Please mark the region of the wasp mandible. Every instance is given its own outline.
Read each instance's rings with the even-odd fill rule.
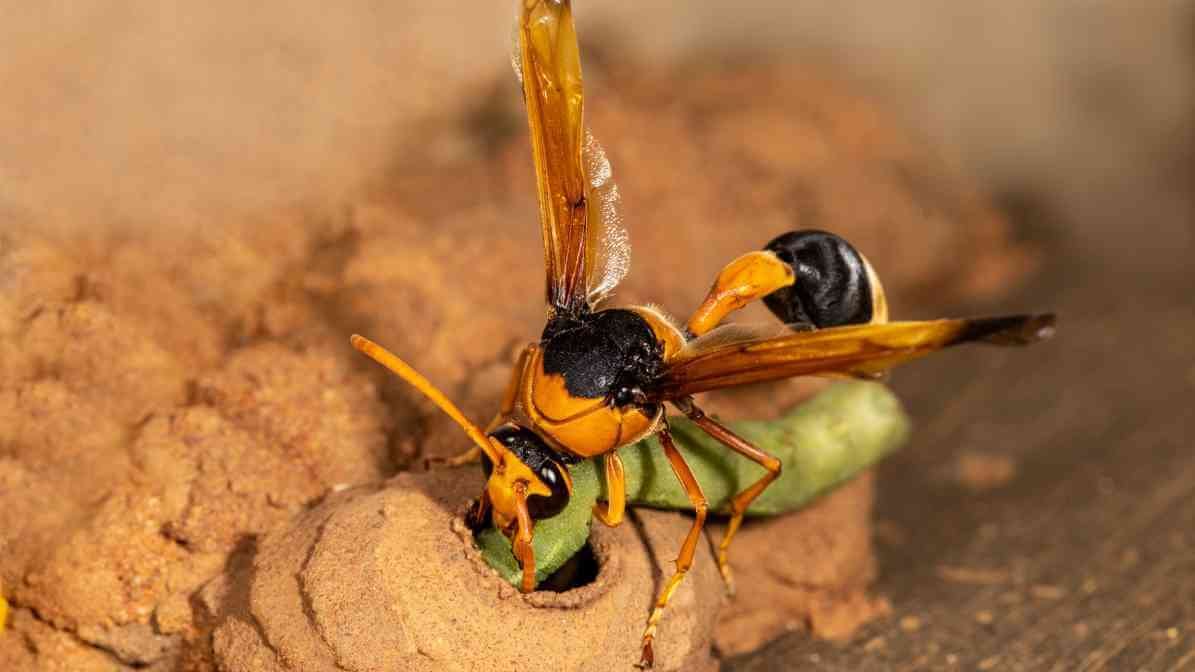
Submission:
[[[625,509],[624,467],[616,450],[654,433],[697,514],[677,556],[674,572],[660,591],[643,633],[641,665],[651,666],[656,625],[692,563],[708,509],[701,487],[672,440],[664,406],[668,403],[728,449],[762,466],[766,473],[731,499],[729,524],[716,552],[719,570],[733,593],[728,550],[749,505],[781,474],[781,462],[701,411],[691,395],[727,387],[807,375],[876,377],[896,365],[963,342],[1025,345],[1052,335],[1054,318],[1049,314],[889,323],[885,292],[871,264],[853,246],[831,233],[808,230],[789,232],[725,265],[702,303],[683,325],[653,306],[605,307],[603,302],[629,269],[629,244],[618,210],[618,195],[605,154],[584,125],[580,56],[569,0],[520,0],[514,64],[522,84],[535,168],[546,273],[547,323],[539,339],[522,349],[497,415],[485,431],[471,421],[436,387],[398,357],[356,334],[352,345],[406,380],[456,421],[476,446],[454,462],[481,458],[488,480],[471,514],[478,522],[488,519],[508,536],[523,571],[521,589],[528,593],[535,588],[535,559],[531,542],[535,521],[558,514],[572,493],[568,465],[602,456],[608,499],[595,507],[595,517],[608,526],[621,524]],[[760,299],[783,323],[765,328],[722,323],[729,314]]]

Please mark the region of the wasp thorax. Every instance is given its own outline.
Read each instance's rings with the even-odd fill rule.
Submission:
[[[820,328],[872,322],[878,315],[877,302],[882,304],[883,294],[862,255],[845,240],[831,233],[815,230],[787,232],[764,246],[793,267],[796,280],[792,285],[776,291],[764,298],[764,302],[775,315],[786,323]]]
[[[573,319],[557,319],[548,323],[543,335],[544,373],[562,375],[567,392],[574,397],[589,399],[605,398],[617,405],[631,404],[643,396],[640,391],[652,381],[662,363],[663,347],[644,318],[632,310],[612,309],[583,315]]]

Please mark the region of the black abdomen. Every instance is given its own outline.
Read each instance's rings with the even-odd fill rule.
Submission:
[[[620,405],[631,398],[626,395],[645,386],[657,377],[663,362],[663,347],[646,321],[637,313],[621,309],[611,309],[577,316],[553,318],[546,326],[542,338],[544,373],[563,375],[567,391],[573,396],[585,398],[608,398]]]
[[[769,242],[764,248],[774,252],[784,261],[793,267],[796,279],[793,285],[780,289],[765,297],[764,302],[777,317],[787,324],[811,326],[821,328],[854,324],[866,324],[872,320],[874,309],[873,292],[866,263],[861,255],[845,240],[831,233],[815,230],[803,230],[786,233]]]

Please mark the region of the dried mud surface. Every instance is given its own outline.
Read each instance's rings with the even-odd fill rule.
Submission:
[[[644,543],[631,527],[603,534],[620,553],[622,575],[605,596],[572,612],[534,608],[475,571],[447,522],[456,511],[447,504],[477,488],[456,484],[437,493],[406,476],[386,481],[423,457],[455,453],[464,446],[451,425],[347,346],[347,335],[359,331],[405,355],[478,420],[493,412],[515,351],[542,327],[540,252],[528,152],[520,126],[516,99],[487,108],[470,123],[436,131],[461,143],[456,160],[404,154],[371,192],[330,208],[262,213],[253,219],[169,222],[135,232],[114,222],[92,221],[69,234],[48,234],[33,215],[0,226],[0,588],[15,607],[0,646],[0,669],[99,670],[319,669],[307,659],[364,670],[371,651],[419,669],[469,669],[460,642],[493,641],[522,665],[546,627],[565,629],[576,670],[634,649],[646,603],[683,532],[683,516],[643,513]],[[593,127],[609,146],[637,258],[618,301],[652,301],[680,314],[696,304],[721,263],[791,227],[825,227],[856,241],[884,276],[897,316],[922,293],[952,287],[957,299],[988,295],[1032,266],[1033,253],[1010,240],[1005,222],[969,185],[873,106],[818,74],[780,66],[698,75],[686,71],[619,79],[628,86],[592,108]],[[794,626],[833,636],[881,607],[862,592],[874,573],[869,544],[870,481],[862,479],[804,514],[751,526],[736,544],[740,597],[712,634],[713,607],[677,606],[660,629],[663,669],[698,660],[711,636],[724,651],[739,652]],[[711,396],[708,406],[729,417],[769,416],[808,393],[808,382]],[[687,599],[721,601],[704,556],[689,581]],[[418,592],[418,577],[457,581],[464,596]],[[300,591],[281,567],[311,549]],[[426,613],[423,621],[395,621],[394,604]],[[398,563],[384,572],[357,570],[381,559]],[[756,591],[784,609],[757,609]],[[511,640],[483,639],[502,627]]]
[[[366,487],[334,495],[284,529],[266,536],[249,567],[209,586],[202,596],[221,612],[213,641],[216,662],[228,670],[417,670],[540,669],[601,671],[628,667],[637,657],[642,621],[632,615],[648,612],[654,599],[655,571],[652,559],[671,552],[688,527],[683,517],[659,512],[639,511],[632,524],[596,531],[592,544],[603,566],[592,584],[564,593],[538,593],[525,599],[489,568],[471,546],[471,535],[452,509],[480,487],[480,477],[461,478],[459,473],[439,472],[428,474],[404,474],[381,487]],[[675,599],[668,625],[661,628],[656,666],[668,670],[715,669],[707,640],[724,594],[711,554],[707,548]]]

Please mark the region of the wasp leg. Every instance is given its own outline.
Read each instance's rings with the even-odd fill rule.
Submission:
[[[640,667],[651,667],[654,661],[653,642],[657,626],[673,594],[679,586],[691,566],[707,513],[707,502],[699,484],[680,452],[676,447],[666,424],[659,431],[657,435],[674,472],[684,489],[693,506],[695,518],[675,561],[676,569],[658,596],[655,606],[648,620],[643,639]]]
[[[624,515],[626,495],[625,473],[623,463],[617,452],[610,452],[603,456],[605,482],[607,487],[607,493],[606,502],[594,503],[593,514],[600,522],[609,527],[613,527],[622,523]]]
[[[521,482],[515,485],[516,507],[516,531],[512,544],[514,555],[522,567],[523,575],[520,588],[521,592],[528,593],[534,590],[536,583],[535,577],[536,571],[534,549],[532,545],[533,537],[533,524],[527,505],[527,486]]]
[[[714,328],[730,313],[781,288],[792,285],[795,278],[792,266],[784,262],[773,251],[756,251],[742,255],[725,266],[716,278],[706,298],[687,323],[687,329],[694,336],[699,336]]]
[[[478,530],[484,527],[489,520],[492,505],[489,497],[488,490],[483,489],[481,496],[474,503],[469,509],[466,515],[466,523],[472,530]]]
[[[491,431],[504,421],[513,412],[525,371],[532,354],[537,347],[534,343],[525,347],[520,353],[512,370],[512,375],[504,394],[498,412],[486,430]]]
[[[746,511],[752,502],[774,481],[781,475],[782,465],[779,459],[761,450],[708,416],[699,408],[693,404],[691,398],[683,398],[675,402],[678,408],[695,424],[709,435],[737,453],[764,467],[768,471],[760,479],[734,496],[730,504],[731,517],[725,534],[719,545],[717,560],[719,569],[730,593],[734,595],[734,585],[732,573],[728,561],[728,549],[743,520]]]

